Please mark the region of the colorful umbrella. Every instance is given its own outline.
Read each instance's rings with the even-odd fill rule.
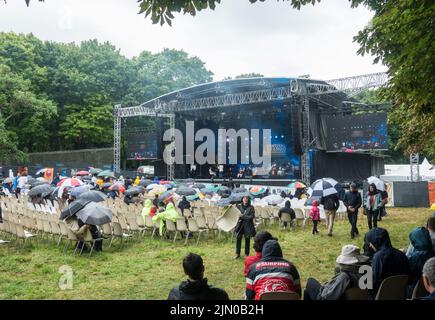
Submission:
[[[306,185],[301,182],[297,181],[295,182],[290,183],[287,187],[289,188],[296,189],[301,189],[306,188]]]
[[[101,171],[99,174],[98,172],[98,177],[115,177],[114,174],[115,173],[109,170],[104,170],[105,171]]]
[[[108,188],[108,190],[114,191],[118,191],[122,193],[124,193],[126,190],[124,186],[125,185],[119,184],[121,183],[117,183],[113,185]]]
[[[56,185],[59,187],[73,187],[80,186],[84,184],[81,180],[74,178],[67,178],[62,180]]]
[[[90,174],[90,172],[88,171],[80,171],[75,174],[78,176],[85,176]]]
[[[257,196],[257,195],[261,195],[267,192],[267,188],[258,186],[255,186],[251,187],[249,191],[252,195]]]
[[[93,168],[88,171],[92,174],[98,174],[104,170],[97,168]]]

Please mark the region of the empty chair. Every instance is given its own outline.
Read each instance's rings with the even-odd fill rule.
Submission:
[[[110,242],[109,247],[110,248],[114,240],[114,239],[119,238],[121,241],[121,249],[123,246],[123,241],[125,237],[127,239],[131,237],[131,235],[127,234],[124,233],[120,223],[114,222],[112,222],[113,230],[112,237]]]
[[[358,288],[349,288],[344,292],[344,296],[345,300],[367,300],[368,298],[368,290],[365,289],[365,290]]]
[[[103,235],[106,236],[110,236],[111,238],[112,234],[112,228],[110,224],[108,223],[107,223],[101,226],[102,231],[101,229]]]
[[[188,232],[186,236],[186,239],[185,244],[187,243],[189,235],[191,234],[198,233],[198,235],[196,245],[198,246],[201,234],[204,232],[206,232],[206,229],[200,229],[197,224],[197,222],[195,219],[191,218],[189,219],[188,220]]]
[[[176,239],[179,232],[181,233],[185,232],[186,233],[188,232],[188,228],[187,226],[184,218],[177,218],[175,223],[176,229],[174,239],[174,243]],[[186,236],[186,240],[185,244],[187,242],[187,238]]]
[[[281,292],[268,292],[264,293],[260,296],[260,300],[300,300],[300,297],[298,293],[289,291]]]
[[[392,276],[387,278],[383,280],[377,292],[375,300],[406,300],[406,290],[408,283],[409,278],[408,275],[398,275]]]
[[[28,239],[30,239],[36,236],[24,230],[23,226],[19,224],[16,224],[15,227],[15,234],[17,238],[23,240],[23,248],[25,244],[27,240]]]
[[[177,229],[176,231],[176,226],[174,222],[168,219],[168,220],[165,221],[166,227],[165,234],[167,234],[171,232],[175,233],[174,234],[174,238],[173,242],[175,242],[176,233]]]

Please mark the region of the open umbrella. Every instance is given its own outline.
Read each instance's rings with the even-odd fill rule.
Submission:
[[[78,176],[85,176],[90,174],[90,172],[88,171],[79,171],[75,174]]]
[[[104,170],[97,168],[93,168],[88,171],[92,174],[98,174]]]
[[[335,180],[331,178],[323,178],[315,181],[310,187],[307,192],[310,197],[325,197],[334,194],[338,194],[338,193],[342,188],[340,184]]]
[[[84,183],[80,180],[76,178],[68,178],[61,180],[57,185],[57,186],[62,187],[75,187],[83,185]]]
[[[36,172],[36,175],[39,175],[44,173],[48,170],[50,170],[48,168],[44,168],[39,170]]]
[[[233,192],[236,193],[243,192],[247,192],[249,191],[245,188],[237,187],[239,188],[234,188]]]
[[[211,195],[215,193],[214,188],[209,188],[208,187],[200,189],[201,192],[205,194],[209,194]]]
[[[180,186],[182,187],[178,187],[175,191],[178,195],[183,196],[188,196],[195,195],[197,192],[192,188],[186,187]]]
[[[232,202],[230,198],[228,196],[227,198],[223,198],[219,200],[218,199],[217,205],[220,207],[225,207],[231,205]]]
[[[100,177],[115,177],[114,172],[113,172],[109,170],[103,170],[105,171],[101,171],[100,174],[99,172],[97,176]]]
[[[125,186],[119,183],[115,183],[117,184],[114,184],[107,189],[113,191],[118,191],[122,193],[126,191]]]
[[[287,187],[293,189],[301,189],[306,188],[306,185],[301,182],[298,181],[290,183]]]
[[[220,186],[218,192],[217,190],[218,195],[222,196],[231,194],[231,189],[225,186]]]
[[[197,183],[193,185],[192,188],[202,189],[206,187],[204,184],[200,183]]]
[[[47,184],[43,184],[32,188],[28,193],[29,198],[30,197],[34,197],[40,195],[41,195],[44,193],[50,192],[55,189],[54,188]]]
[[[77,218],[81,220],[83,223],[97,226],[112,222],[112,211],[106,206],[100,203],[94,202],[89,202],[82,208],[76,213]]]
[[[367,179],[367,180],[369,184],[375,184],[377,189],[381,191],[385,191],[385,183],[381,180],[378,178],[374,176],[372,176]]]
[[[80,194],[77,199],[80,200],[86,200],[90,201],[99,202],[103,201],[107,199],[107,197],[103,192],[97,191],[91,190],[93,191],[90,191]]]
[[[67,208],[62,211],[60,216],[60,220],[63,220],[75,214],[80,210],[87,204],[91,202],[91,201],[84,199],[78,199],[69,204]]]
[[[229,198],[231,202],[241,202],[243,197],[248,196],[246,197],[252,198],[252,195],[248,192],[240,192],[238,193],[232,193]]]
[[[267,188],[258,186],[254,186],[252,187],[251,187],[249,191],[252,195],[256,196],[261,195],[267,192]]]
[[[83,193],[90,191],[90,188],[91,190],[92,186],[87,185],[83,185],[70,189],[72,190],[69,190],[70,195],[76,197],[76,198]]]
[[[100,186],[104,189],[107,189],[111,187],[113,184],[114,183],[107,182],[105,183],[104,183]]]
[[[145,189],[141,186],[135,186],[137,187],[133,187],[129,189],[124,192],[125,195],[130,195],[132,196],[144,193]]]
[[[161,187],[163,187],[158,184],[153,183],[148,185],[147,185],[146,189],[149,191],[156,188]]]
[[[283,198],[279,195],[271,195],[264,197],[262,200],[266,202],[270,205],[277,205],[283,202]]]
[[[193,195],[186,196],[186,200],[191,201],[193,201],[199,199],[199,195],[197,194]]]
[[[166,191],[160,195],[158,199],[159,202],[167,202],[171,199],[172,199],[174,195],[172,191]]]
[[[155,183],[151,180],[147,179],[142,179],[141,181],[140,179],[139,186],[147,187],[147,186],[152,184]]]

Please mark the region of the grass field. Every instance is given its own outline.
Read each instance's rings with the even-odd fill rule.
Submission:
[[[175,244],[155,238],[153,239],[148,235],[129,244],[120,251],[117,244],[109,250],[94,255],[72,256],[72,251],[63,254],[61,249],[54,244],[48,245],[46,241],[35,242],[23,249],[4,246],[0,247],[0,299],[166,299],[170,289],[185,279],[181,263],[183,257],[191,251],[202,255],[206,269],[205,274],[211,284],[226,289],[231,299],[242,299],[245,285],[243,273],[243,259],[233,260],[235,244],[224,237],[218,241],[210,235],[209,240],[202,240],[197,248],[192,238],[186,247],[180,240]],[[293,262],[300,272],[303,287],[308,277],[314,277],[321,281],[326,281],[332,276],[336,258],[344,244],[354,244],[362,247],[364,233],[368,230],[365,216],[360,215],[358,225],[361,236],[353,240],[349,237],[350,226],[346,219],[336,221],[333,238],[327,237],[325,227],[322,223],[320,227],[320,236],[312,237],[310,224],[305,230],[300,227],[294,232],[279,230],[276,224],[264,227],[279,239],[285,258]],[[425,225],[427,219],[431,214],[431,210],[424,208],[390,208],[388,217],[382,220],[378,226],[384,227],[389,231],[394,247],[401,248],[407,246],[409,233],[414,227]],[[74,269],[73,290],[60,290],[58,284],[60,278],[59,267],[67,265]]]

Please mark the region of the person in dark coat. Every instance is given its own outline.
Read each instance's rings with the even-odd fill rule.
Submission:
[[[183,268],[185,273],[189,278],[185,281],[181,282],[179,286],[173,288],[169,293],[168,300],[229,300],[228,294],[222,289],[208,285],[207,278],[204,278],[204,270],[205,270],[201,256],[190,252],[183,260]]]
[[[280,194],[280,195],[282,198],[286,198],[287,196],[286,192],[283,190],[282,190]]]
[[[367,233],[366,234],[364,240],[364,248],[365,254],[371,258],[371,262],[373,278],[373,289],[368,291],[371,298],[374,298],[383,280],[391,276],[398,275],[410,275],[410,268],[408,259],[403,252],[393,247],[387,230],[382,228],[374,228]]]
[[[339,204],[339,199],[337,194],[332,194],[321,198],[320,202],[324,207],[325,212],[328,224],[328,236],[332,236],[333,227],[335,219],[337,209],[339,208],[340,202]]]
[[[423,266],[427,260],[435,256],[435,253],[432,248],[432,243],[429,232],[425,227],[419,227],[410,232],[409,238],[414,250],[407,255],[409,260],[410,270],[410,285],[408,289],[408,297],[411,297],[412,291],[417,283],[420,279],[422,275]]]
[[[255,213],[254,207],[251,205],[250,198],[246,196],[242,198],[242,203],[238,204],[237,207],[240,211],[240,215],[239,220],[235,228],[236,236],[236,259],[240,258],[241,248],[241,243],[243,236],[245,239],[245,256],[249,256],[250,248],[250,238],[255,236],[256,232],[254,223]]]
[[[154,199],[153,200],[153,205],[157,207],[159,207],[159,199],[158,201],[159,196],[160,195],[156,194]]]
[[[430,300],[435,301],[435,257],[433,257],[426,261],[423,268],[422,277],[424,286],[427,291],[428,291],[429,295],[419,299],[422,300]]]
[[[293,228],[294,223],[294,219],[296,219],[296,215],[294,211],[291,207],[291,203],[288,199],[285,203],[285,206],[279,210],[278,215],[281,220],[282,213],[288,213],[290,216],[292,221],[291,224]],[[287,225],[287,222],[284,222],[284,226],[286,229]]]
[[[351,225],[351,230],[350,234],[352,239],[357,235],[359,235],[359,232],[357,226],[358,211],[362,204],[362,199],[360,194],[355,183],[350,184],[350,191],[345,194],[343,203],[346,207],[347,211],[348,219]]]
[[[290,291],[298,293],[301,297],[301,289],[299,272],[295,266],[290,262],[284,259],[280,245],[277,240],[269,240],[265,242],[262,251],[262,259],[250,266],[246,279],[246,300],[259,300],[264,292],[275,292]]]
[[[178,209],[179,207],[181,211],[184,216],[184,210],[190,209],[191,208],[191,204],[190,203],[187,199],[186,196],[183,196],[182,199],[178,205]]]

